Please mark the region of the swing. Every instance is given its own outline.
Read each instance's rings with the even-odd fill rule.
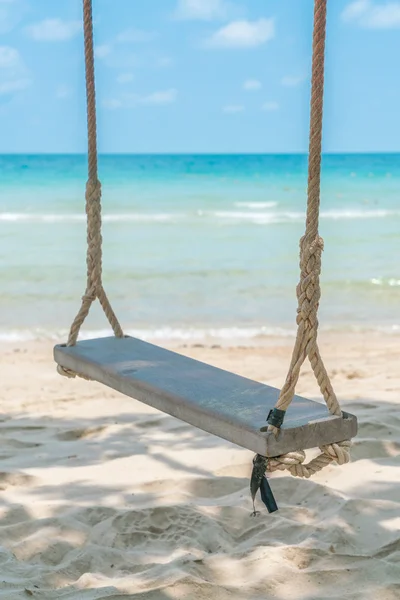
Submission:
[[[67,343],[54,346],[54,355],[58,372],[67,377],[79,376],[88,380],[94,380],[203,430],[255,452],[251,489],[253,501],[258,488],[269,511],[277,510],[265,473],[277,470],[287,470],[294,476],[309,477],[334,461],[340,464],[349,463],[351,440],[357,434],[357,420],[354,415],[342,412],[322,360],[317,343],[318,311],[320,292],[319,280],[323,242],[318,232],[320,184],[325,33],[326,27],[326,0],[315,0],[314,19],[307,215],[305,233],[300,242],[300,282],[297,287],[297,334],[287,378],[281,391],[124,334],[103,288],[102,277],[101,185],[98,179],[92,9],[91,0],[83,0],[88,131],[88,180],[86,186],[87,239],[87,285],[80,309],[71,326]],[[114,333],[114,337],[77,341],[80,329],[96,297],[100,302]],[[327,405],[297,396],[295,390],[301,367],[307,356]],[[322,453],[305,465],[305,449],[319,447]]]

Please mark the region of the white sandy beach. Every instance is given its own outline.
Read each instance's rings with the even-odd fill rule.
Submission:
[[[280,510],[270,516],[259,501],[262,514],[256,520],[250,517],[251,501],[248,489],[252,454],[94,383],[62,378],[56,374],[50,342],[2,346],[1,353],[1,447],[0,598],[15,600],[22,598],[96,600],[108,598],[248,600],[371,600],[399,600],[400,588],[400,337],[360,334],[343,336],[322,334],[321,350],[342,406],[359,417],[359,433],[352,450],[352,463],[343,467],[331,466],[307,482],[278,472],[270,479]],[[274,340],[259,348],[181,347],[177,351],[279,387],[285,376],[293,340]],[[296,392],[316,398],[318,394],[307,364]]]

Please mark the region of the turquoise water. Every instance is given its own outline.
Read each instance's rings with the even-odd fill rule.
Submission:
[[[168,156],[112,156],[101,156],[99,166],[103,189],[104,285],[125,330],[150,338],[201,339],[205,336],[248,339],[271,334],[291,335],[294,331],[296,308],[295,288],[298,280],[298,241],[304,230],[308,157],[296,155]],[[85,156],[0,156],[0,339],[62,338],[75,314],[85,287],[85,234],[84,191],[86,176]],[[324,157],[320,228],[324,241],[320,327],[373,329],[400,332],[400,155],[337,155]],[[84,335],[107,332],[107,322],[96,305],[84,328]]]

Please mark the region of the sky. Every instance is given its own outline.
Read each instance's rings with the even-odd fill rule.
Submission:
[[[308,138],[313,0],[93,0],[99,152],[104,153],[256,153],[307,152]],[[86,151],[86,115],[81,0],[0,0],[0,153],[80,153]],[[400,152],[400,0],[329,0],[326,54],[326,76],[323,147],[325,152]]]

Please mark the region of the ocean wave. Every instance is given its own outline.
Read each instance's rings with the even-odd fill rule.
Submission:
[[[345,209],[341,210],[337,210],[323,211],[320,214],[321,218],[330,219],[368,219],[379,218],[396,217],[400,217],[400,210],[384,209],[359,210],[357,209],[354,210],[350,209]]]
[[[371,284],[376,286],[389,287],[400,287],[400,279],[392,278],[385,279],[381,278],[373,278],[369,280]]]
[[[250,222],[260,224],[269,224],[293,222],[303,222],[306,217],[306,213],[297,211],[257,212],[227,211],[217,211],[210,214],[217,219]],[[377,218],[400,217],[400,211],[381,209],[379,210],[337,210],[321,211],[320,218],[329,220],[368,219]]]
[[[33,222],[46,223],[69,222],[86,222],[86,213],[45,214],[33,213],[0,213],[0,221],[9,222]],[[113,214],[103,214],[101,219],[105,222],[125,222],[129,221],[136,222],[158,222],[173,221],[183,216],[175,213],[129,213],[125,214],[115,213]]]
[[[295,330],[278,327],[237,327],[207,328],[163,327],[151,329],[127,329],[124,334],[151,341],[202,342],[209,340],[223,340],[227,341],[244,340],[252,340],[265,337],[291,337],[295,336]],[[68,336],[68,330],[26,329],[22,330],[16,330],[0,331],[0,341],[11,342],[49,340],[54,341],[65,340]],[[103,330],[81,331],[80,339],[102,338],[113,335],[112,330],[102,329]]]
[[[103,214],[102,221],[114,223],[121,222],[141,223],[145,222],[166,223],[186,223],[197,220],[225,223],[271,224],[297,222],[303,222],[305,218],[305,212],[293,211],[236,211],[229,210],[221,211],[211,211],[199,209],[192,213],[119,213]],[[15,213],[5,212],[0,214],[0,222],[25,222],[48,223],[79,222],[86,222],[86,217],[85,213],[44,214],[40,213]],[[395,218],[400,216],[400,210],[382,209],[371,210],[345,209],[338,209],[320,212],[321,219],[338,220],[352,220]],[[261,206],[257,202],[257,207]],[[256,208],[256,202],[253,207]]]
[[[278,204],[279,203],[275,201],[271,201],[269,202],[236,202],[234,205],[239,208],[258,209],[275,208]]]
[[[187,343],[191,344],[202,343],[206,344],[218,342],[232,344],[261,343],[269,338],[294,338],[296,334],[295,328],[255,326],[255,327],[188,328],[182,327],[163,327],[151,329],[125,329],[125,334],[155,343]],[[56,343],[64,342],[68,336],[68,330],[25,329],[21,330],[0,330],[0,341],[12,343],[35,341],[50,341]],[[358,333],[367,332],[378,332],[390,335],[400,335],[400,324],[395,324],[372,326],[366,323],[365,325],[341,326],[326,325],[321,327],[321,331],[332,332]],[[80,335],[81,340],[113,336],[112,329],[102,329],[100,330],[83,330]]]

